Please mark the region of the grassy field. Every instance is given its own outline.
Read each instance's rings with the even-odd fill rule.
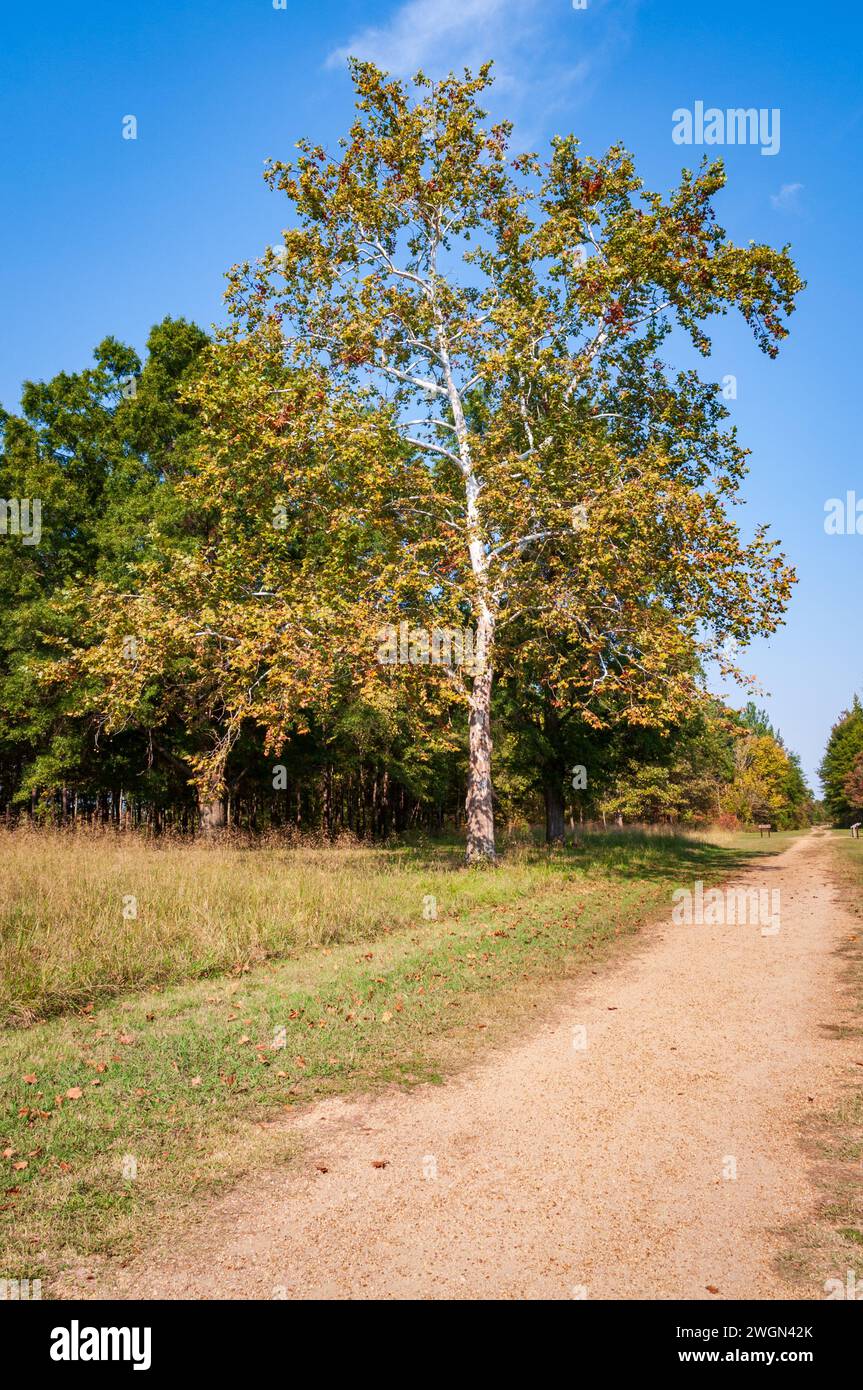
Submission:
[[[460,867],[460,846],[298,849],[148,845],[131,837],[93,841],[53,834],[7,835],[0,920],[5,1028],[0,1035],[0,1074],[5,1077],[0,1134],[4,1178],[0,1206],[4,1230],[0,1275],[50,1280],[66,1264],[127,1255],[159,1229],[191,1219],[200,1200],[263,1164],[295,1159],[295,1139],[279,1119],[294,1106],[337,1091],[434,1082],[526,1026],[533,1009],[553,1001],[555,983],[589,969],[651,918],[668,912],[674,886],[720,880],[753,855],[778,852],[791,837],[720,836],[713,840],[616,832],[587,836],[580,847],[550,852],[531,845],[511,846],[501,869],[480,872]],[[130,898],[136,898],[137,917],[122,914]]]

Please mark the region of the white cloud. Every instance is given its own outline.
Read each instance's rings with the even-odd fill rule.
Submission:
[[[329,55],[326,66],[341,66],[350,55],[375,62],[378,66],[398,76],[411,76],[420,68],[433,71],[442,64],[448,68],[466,65],[477,65],[477,53],[488,48],[490,36],[497,41],[511,37],[511,28],[534,7],[535,0],[408,0],[394,14],[388,24],[364,29],[352,37],[349,42]]]
[[[804,186],[800,183],[783,184],[778,194],[771,195],[771,203],[774,209],[781,211],[799,211],[800,204],[799,195],[802,191]]]

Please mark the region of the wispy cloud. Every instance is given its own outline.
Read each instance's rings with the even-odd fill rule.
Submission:
[[[396,77],[409,77],[421,69],[432,78],[467,67],[475,71],[490,58],[494,60],[495,91],[486,104],[493,112],[503,99],[507,115],[517,120],[517,143],[522,149],[534,144],[546,120],[560,114],[567,121],[577,107],[587,101],[601,74],[628,42],[640,0],[592,0],[585,10],[574,9],[569,0],[559,0],[552,6],[548,0],[405,0],[393,8],[388,21],[359,30],[327,56],[327,68],[342,67],[349,55],[372,61]]]
[[[770,200],[773,208],[779,211],[800,211],[800,195],[805,185],[798,183],[783,184],[778,194],[771,195]]]
[[[327,66],[340,66],[348,56],[357,56],[374,62],[380,67],[398,76],[409,76],[421,68],[433,72],[443,66],[448,69],[461,65],[476,66],[488,56],[489,41],[493,39],[508,48],[511,42],[513,25],[516,29],[535,6],[537,0],[407,0],[385,25],[367,27],[329,55]]]

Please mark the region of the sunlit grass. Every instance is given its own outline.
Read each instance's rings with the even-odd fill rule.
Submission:
[[[231,844],[153,843],[132,835],[17,831],[0,833],[0,1023],[24,1024],[132,990],[247,968],[264,960],[284,958],[311,946],[374,939],[384,931],[427,921],[433,910],[440,919],[548,892],[573,875],[651,873],[675,858],[683,863],[694,842],[687,838],[624,831],[585,835],[579,847],[551,852],[530,842],[509,845],[498,868],[488,872],[463,868],[463,847],[457,842],[381,848],[353,845],[291,848]]]

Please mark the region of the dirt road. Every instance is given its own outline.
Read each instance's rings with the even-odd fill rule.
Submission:
[[[573,987],[570,1000],[531,1035],[445,1086],[354,1102],[326,1101],[298,1120],[309,1148],[298,1172],[265,1176],[214,1205],[205,1222],[176,1249],[144,1255],[111,1282],[88,1289],[96,1297],[296,1298],[757,1298],[795,1296],[773,1270],[784,1224],[804,1216],[814,1201],[798,1131],[808,1107],[826,1102],[845,1063],[843,1046],[827,1033],[842,1004],[833,950],[852,925],[827,878],[827,848],[815,835],[745,872],[745,886],[780,889],[781,929],[764,936],[759,925],[659,925],[647,931],[636,954]]]

